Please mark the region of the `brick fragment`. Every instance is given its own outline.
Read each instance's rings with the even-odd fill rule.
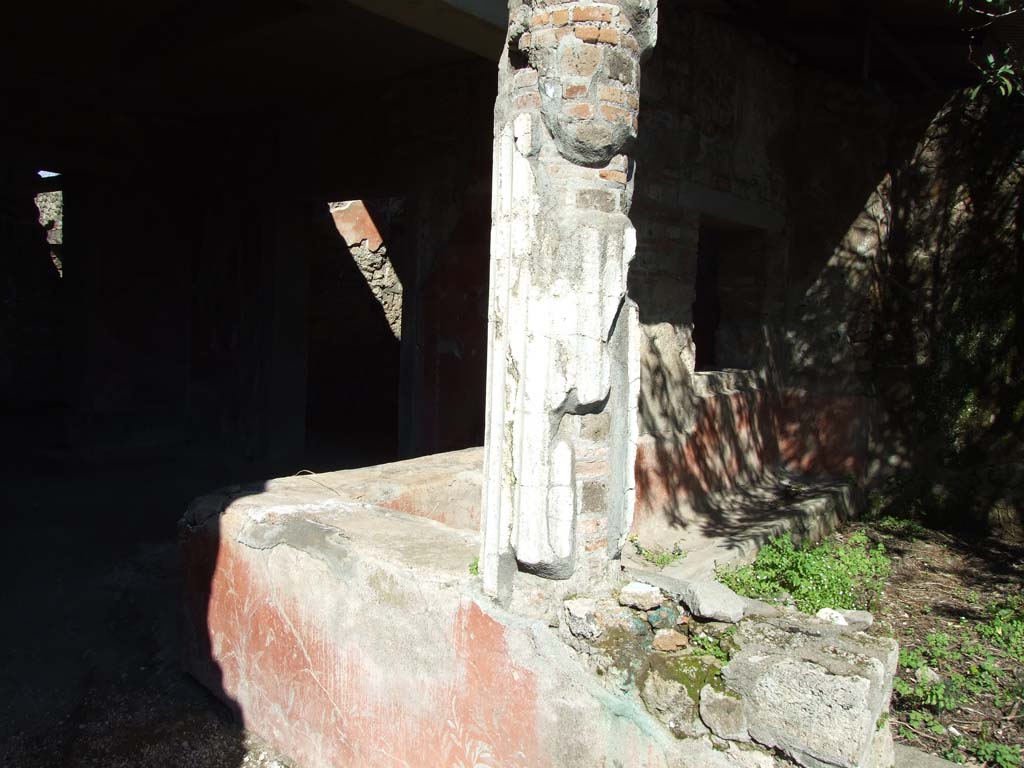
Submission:
[[[583,26],[577,26],[575,29],[575,34],[577,38],[589,43],[597,42],[599,38],[599,29],[595,27]]]
[[[537,13],[531,19],[530,26],[534,28],[548,25],[551,21],[551,15],[548,13]]]
[[[627,176],[625,172],[614,170],[609,170],[605,169],[600,171],[600,177],[606,180],[625,185],[627,182]]]
[[[524,94],[518,97],[515,102],[515,106],[517,110],[525,110],[538,109],[541,104],[540,93],[533,92]]]
[[[565,26],[569,21],[569,10],[560,10],[552,13],[551,18],[552,24],[555,26]]]
[[[536,48],[541,47],[552,47],[557,44],[557,37],[554,29],[549,28],[545,28],[532,33],[532,47]]]
[[[597,46],[583,43],[565,49],[562,55],[560,70],[563,76],[575,76],[589,78],[595,73],[601,62],[601,48]]]
[[[609,9],[596,6],[586,6],[573,8],[572,15],[573,21],[580,22],[602,22],[607,23],[612,21],[612,14]]]
[[[656,634],[653,644],[654,649],[658,651],[669,653],[680,650],[688,645],[689,641],[688,637],[672,629],[659,629]]]
[[[598,39],[599,42],[615,45],[618,45],[620,37],[618,31],[610,27],[605,27],[600,29]]]
[[[518,89],[534,87],[537,85],[539,75],[536,69],[527,68],[517,71],[514,76],[514,88]]]
[[[598,90],[598,96],[599,100],[621,105],[626,104],[626,94],[623,89],[610,86],[600,86]]]
[[[588,103],[574,103],[566,106],[563,111],[569,116],[578,119],[589,119],[593,117],[594,113],[593,107]]]
[[[585,97],[589,91],[587,85],[575,84],[565,86],[563,93],[566,99],[576,99]]]
[[[630,122],[633,116],[630,111],[605,104],[601,104],[600,109],[602,117],[611,122]]]

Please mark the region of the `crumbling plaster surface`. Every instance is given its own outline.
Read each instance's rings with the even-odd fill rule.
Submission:
[[[495,110],[492,232],[483,510],[485,514],[482,566],[486,592],[509,599],[515,572],[520,569],[549,578],[603,579],[608,559],[616,557],[630,529],[634,499],[635,406],[639,385],[637,308],[626,296],[627,272],[635,250],[635,232],[629,220],[633,167],[627,152],[636,135],[641,58],[656,42],[656,2],[554,3],[512,1],[508,37],[499,72],[499,93]],[[608,451],[604,512],[580,525],[582,505],[574,475],[578,457],[592,443]]]
[[[288,477],[259,486],[229,488],[194,501],[180,525],[185,574],[185,667],[234,709],[248,726],[304,768],[336,766],[631,766],[638,768],[779,768],[796,763],[810,768],[891,768],[891,738],[884,722],[896,657],[895,642],[863,634],[870,616],[849,614],[848,626],[839,626],[737,596],[719,584],[637,573],[628,585],[620,573],[611,590],[575,595],[546,592],[547,609],[533,616],[504,609],[484,595],[470,565],[480,545],[477,533],[342,496],[346,485],[340,472],[325,488],[310,478]],[[729,657],[728,664],[690,650],[691,638],[708,633]],[[397,484],[417,477],[416,460],[386,470]],[[444,497],[440,484],[414,504],[422,511]]]
[[[476,534],[368,504],[344,501],[310,484],[302,489],[290,478],[261,489],[237,488],[196,501],[182,524],[183,554],[189,578],[186,588],[186,667],[241,712],[245,723],[306,768],[346,765],[387,766],[493,765],[498,766],[698,766],[637,702],[611,695],[581,667],[570,650],[546,624],[505,613],[480,594],[468,567],[479,547]]]

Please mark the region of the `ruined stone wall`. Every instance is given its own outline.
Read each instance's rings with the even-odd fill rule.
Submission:
[[[632,425],[615,437],[618,389],[603,369],[607,360],[631,382],[630,362],[640,360],[633,529],[649,542],[667,547],[680,528],[709,510],[709,496],[757,485],[782,468],[810,474],[858,474],[865,467],[870,405],[858,389],[805,387],[795,373],[791,324],[800,302],[854,218],[847,203],[875,185],[874,160],[886,148],[876,129],[885,119],[858,88],[842,87],[811,69],[795,67],[752,29],[675,3],[659,9],[660,43],[639,68],[627,34],[636,26],[623,6],[526,5],[513,7],[507,69],[502,69],[495,129],[495,226],[491,291],[492,357],[489,370],[490,478],[504,471],[507,496],[485,497],[484,508],[515,508],[530,488],[549,498],[530,501],[532,509],[548,509],[548,521],[534,530],[509,513],[519,565],[534,533],[543,553],[535,555],[569,572],[584,528],[596,551],[616,537],[605,536],[604,522],[551,511],[555,458],[545,459],[545,449],[567,445],[570,465],[592,445],[625,446],[632,457]],[[613,279],[603,275],[600,289],[587,284],[594,265],[576,263],[581,254],[605,251],[599,270],[618,262],[618,236],[606,239],[623,214],[635,223],[635,256],[630,225],[626,226],[626,313],[636,312],[638,333],[620,350],[611,330],[599,336],[585,329],[596,322],[618,332],[624,315],[611,324],[601,303],[615,295]],[[699,253],[712,240],[718,255],[716,358],[712,370],[698,369],[701,294]],[[844,320],[830,316],[828,324],[813,322],[820,347]],[[807,154],[808,145],[842,160],[817,164]],[[575,295],[573,312],[560,308],[561,293],[570,286]],[[525,425],[546,412],[544,429]],[[633,482],[624,486],[632,508]]]
[[[867,479],[876,484],[895,474],[893,502],[954,524],[985,525],[990,515],[1024,508],[1020,467],[1021,337],[1021,190],[1023,131],[1012,106],[1000,100],[973,99],[954,91],[901,107],[888,135],[888,151],[846,200],[851,225],[821,242],[827,259],[794,299],[784,347],[792,382],[807,390],[873,399],[876,404],[867,450]],[[870,161],[882,154],[880,149],[860,155]],[[834,134],[849,142],[850,129]],[[842,169],[824,167],[822,176]]]
[[[47,242],[50,247],[50,256],[59,275],[62,271],[62,265],[60,253],[63,246],[63,192],[59,190],[40,192],[35,197],[35,203],[39,213],[39,223],[45,233]]]
[[[809,346],[836,355],[838,334],[850,345],[851,297],[837,285],[827,297],[818,287],[820,275],[880,178],[886,151],[887,112],[860,88],[842,85],[808,67],[797,68],[755,31],[723,18],[672,4],[661,9],[661,43],[645,69],[633,215],[638,231],[637,256],[629,272],[629,293],[638,304],[643,342],[637,482],[638,506],[635,528],[647,541],[666,545],[708,494],[755,485],[781,466],[804,473],[857,474],[866,466],[871,407],[852,370],[835,365],[826,357],[806,355]],[[714,336],[717,365],[710,371],[697,370],[698,251],[711,236],[718,242],[717,332]],[[799,374],[808,367],[823,373],[813,384]],[[825,314],[807,312],[812,303]]]
[[[310,202],[310,220],[317,241],[307,252],[309,263],[309,299],[306,314],[308,349],[306,427],[310,458],[318,469],[337,468],[365,457],[364,463],[390,461],[396,456],[403,287],[407,269],[404,199],[395,197],[339,202]]]
[[[767,389],[769,361],[762,328],[769,299],[764,280],[765,266],[782,261],[783,241],[779,231],[785,203],[785,185],[773,153],[773,138],[780,130],[792,101],[793,81],[787,65],[761,41],[721,20],[673,5],[661,8],[662,40],[645,71],[634,215],[638,231],[637,256],[629,272],[629,292],[638,305],[642,331],[640,437],[636,470],[638,501],[634,528],[648,544],[668,545],[705,494],[755,482],[777,461],[773,399]],[[730,381],[715,373],[697,373],[693,307],[697,297],[697,256],[702,224],[710,220],[756,234],[760,240],[742,262],[721,265],[731,286],[755,279],[758,290],[747,304],[744,328],[747,370]],[[730,329],[723,312],[719,343]]]

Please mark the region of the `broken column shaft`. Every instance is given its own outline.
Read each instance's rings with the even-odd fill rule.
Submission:
[[[637,309],[626,293],[628,269],[635,250],[635,233],[628,217],[634,168],[627,152],[636,137],[641,56],[655,44],[656,0],[593,3],[511,2],[508,36],[500,67],[495,126],[487,394],[481,568],[486,592],[501,599],[509,598],[515,573],[521,569],[547,578],[589,581],[605,577],[608,563],[618,557],[632,521],[639,370]]]

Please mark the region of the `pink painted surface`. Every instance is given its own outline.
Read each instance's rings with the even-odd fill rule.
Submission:
[[[182,544],[185,585],[184,665],[242,716],[246,725],[306,768],[347,768],[351,766],[542,766],[550,764],[553,745],[572,745],[556,762],[567,765],[566,754],[580,754],[574,765],[600,764],[600,755],[613,753],[622,766],[664,766],[665,754],[648,733],[586,695],[555,702],[569,688],[584,689],[563,658],[531,656],[523,631],[501,621],[453,584],[468,577],[463,562],[428,584],[416,564],[389,563],[406,605],[390,606],[389,588],[371,579],[379,553],[364,546],[362,563],[350,564],[345,548],[323,560],[324,549],[303,550],[303,536],[293,539],[299,549],[238,543],[254,521],[275,527],[265,514],[282,514],[270,500],[265,505],[209,517],[202,526],[184,529]],[[865,466],[870,412],[868,400],[853,398],[808,398],[791,392],[776,400],[755,390],[708,398],[701,402],[692,431],[671,439],[642,437],[637,456],[637,525],[662,529],[710,493],[754,482],[766,471],[781,466],[808,473],[841,473]],[[417,516],[470,524],[479,511],[478,453],[470,452],[318,476],[332,491],[331,503],[376,502]],[[299,511],[317,487],[301,477],[273,482],[274,492]],[[603,517],[586,508],[578,531],[596,546],[604,543]],[[599,481],[606,467],[599,459],[580,467],[580,479]],[[373,517],[351,535],[376,540],[380,532]],[[445,545],[425,549],[428,568]],[[323,528],[308,520],[319,533],[314,544],[326,547]],[[211,497],[210,511],[223,502]]]
[[[472,448],[440,454],[435,454],[387,464],[319,474],[316,481],[327,486],[342,498],[368,503],[443,523],[451,527],[479,531],[483,448]]]
[[[480,523],[480,504],[481,496],[479,482],[471,490],[471,497],[452,498],[450,494],[439,493],[435,488],[414,488],[394,498],[381,502],[380,506],[396,511],[433,520],[452,527],[478,531]]]
[[[779,461],[776,412],[767,394],[760,391],[746,391],[699,400],[693,428],[688,433],[669,436],[644,436],[639,440],[635,471],[637,490],[635,529],[656,523],[669,524],[696,506],[705,495],[712,492],[728,491],[741,485],[756,483],[766,470],[776,466]]]
[[[669,436],[644,436],[639,440],[635,469],[637,487],[636,530],[651,525],[663,527],[696,509],[705,495],[757,484],[766,472],[780,468],[808,476],[861,477],[866,469],[872,416],[871,400],[862,397],[812,396],[799,392],[774,393],[752,389],[698,400],[693,428],[688,433]],[[479,529],[482,449],[471,449],[386,465],[323,475],[321,479],[346,498],[369,501],[387,508],[469,530]],[[592,464],[582,463],[577,469],[578,477],[587,478]],[[599,474],[607,469],[601,464]]]
[[[358,642],[339,643],[324,629],[332,626],[332,616],[317,614],[317,601],[283,597],[281,586],[268,583],[268,573],[236,543],[220,541],[208,531],[186,537],[183,555],[188,578],[185,599],[191,633],[185,651],[186,668],[243,716],[246,726],[268,739],[274,746],[308,768],[360,766],[538,766],[547,764],[538,746],[536,688],[533,673],[514,664],[508,656],[504,627],[486,614],[472,600],[463,600],[447,623],[455,663],[447,680],[427,679],[419,686],[416,703],[406,700],[370,671]],[[415,643],[420,633],[439,631],[437,621],[427,626],[394,627],[394,631],[408,632],[408,643]],[[402,676],[416,673],[402,668],[400,656],[390,674]],[[367,614],[368,622],[380,618]]]
[[[807,474],[862,477],[867,467],[870,435],[874,418],[873,402],[870,398],[855,396],[809,396],[803,393],[789,392],[782,395],[780,413],[778,439],[782,463],[791,471]]]
[[[366,240],[367,249],[373,251],[379,250],[383,243],[383,239],[362,200],[346,201],[331,212],[336,228],[349,247],[353,247]]]
[[[637,497],[634,530],[659,530],[680,525],[685,518],[701,514],[701,503],[708,493],[727,492],[743,486],[757,484],[767,471],[782,469],[809,476],[862,476],[866,467],[871,419],[871,400],[862,397],[810,396],[800,392],[769,393],[761,391],[743,391],[701,399],[693,428],[688,433],[669,436],[642,436],[639,442],[635,471]]]

